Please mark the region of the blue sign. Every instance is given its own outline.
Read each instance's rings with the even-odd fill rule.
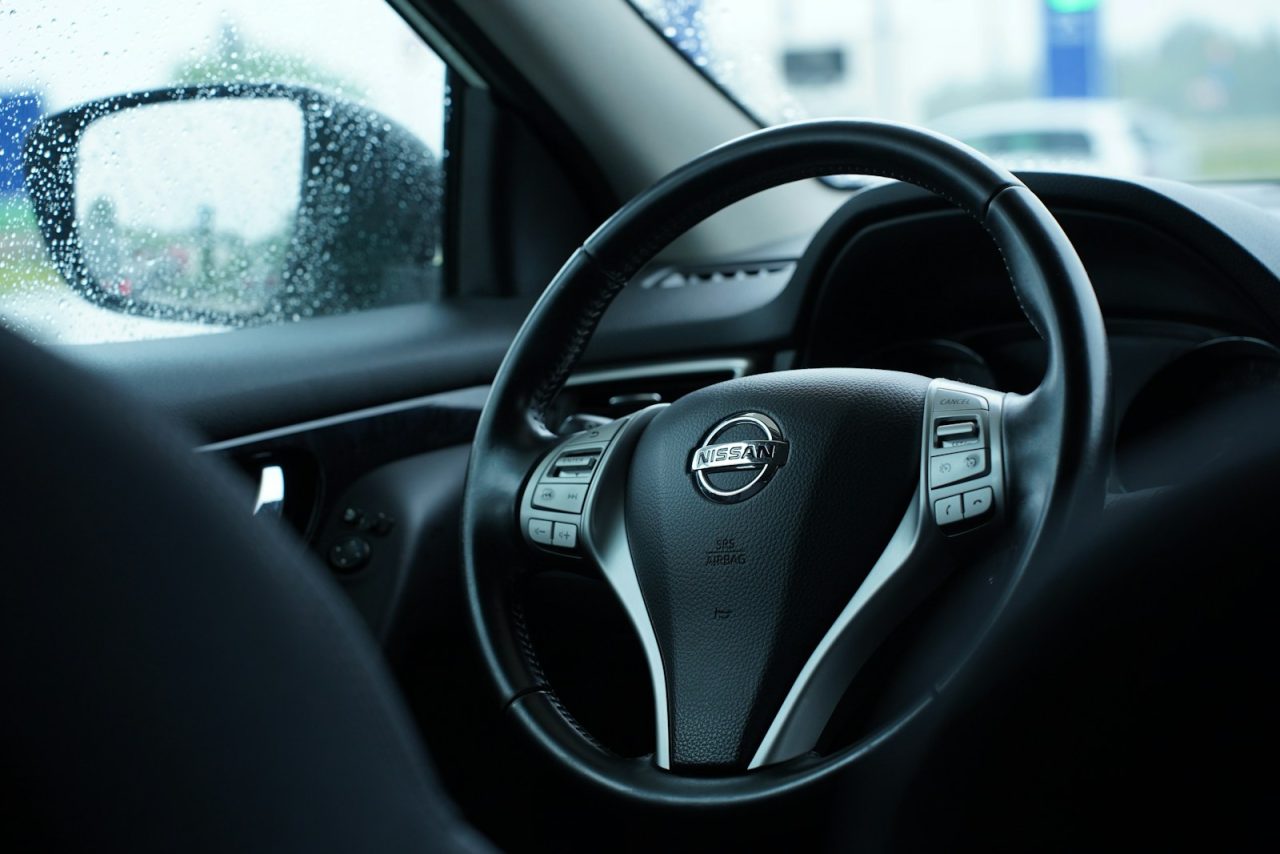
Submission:
[[[39,96],[31,93],[0,93],[0,197],[20,194],[23,190],[24,180],[22,165],[22,146],[28,130],[41,118],[42,108]]]
[[[1046,32],[1046,44],[1047,96],[1053,98],[1084,98],[1102,96],[1101,64],[1099,34],[1098,0],[1046,0],[1045,12]]]

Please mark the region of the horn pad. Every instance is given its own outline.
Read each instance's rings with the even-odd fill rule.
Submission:
[[[661,651],[669,696],[672,769],[736,772],[745,768],[800,669],[880,555],[903,516],[919,482],[921,427],[928,379],[913,374],[851,369],[820,369],[753,376],[719,384],[688,395],[661,412],[646,428],[632,459],[627,490],[626,518],[634,565]]]

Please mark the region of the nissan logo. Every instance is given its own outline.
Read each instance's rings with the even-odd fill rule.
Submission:
[[[721,503],[732,503],[742,501],[758,493],[788,459],[789,447],[777,423],[766,415],[751,412],[735,415],[714,426],[693,453],[689,469],[698,488],[705,497]]]

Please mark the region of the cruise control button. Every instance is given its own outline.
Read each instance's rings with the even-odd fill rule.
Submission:
[[[986,514],[992,509],[993,501],[993,489],[989,487],[985,487],[964,493],[963,498],[963,519],[971,519]]]
[[[976,449],[968,451],[932,457],[930,461],[930,486],[936,488],[965,480],[985,474],[987,469],[986,450]]]
[[[553,524],[551,521],[542,519],[530,519],[528,523],[528,531],[530,539],[537,543],[547,545],[551,545],[553,541]]]
[[[966,392],[942,388],[937,390],[933,408],[936,413],[969,410],[987,410],[989,406],[987,400],[980,396]]]
[[[536,487],[533,498],[533,505],[538,508],[570,513],[581,513],[588,485],[573,483],[555,483],[543,481]]]
[[[978,422],[972,419],[936,424],[935,429],[935,447],[944,448],[975,444],[979,444],[980,434]]]
[[[578,528],[574,523],[557,522],[554,524],[553,537],[553,544],[561,548],[570,549],[576,548]]]
[[[578,447],[565,450],[550,465],[544,477],[554,479],[558,482],[566,480],[584,482],[592,480],[596,467],[600,460],[604,449],[597,447]]]
[[[589,479],[600,457],[600,451],[570,452],[563,454],[555,460],[551,468],[550,475],[554,477],[580,477]]]
[[[959,521],[963,518],[961,496],[957,495],[937,500],[934,505],[935,518],[938,525],[947,525]]]

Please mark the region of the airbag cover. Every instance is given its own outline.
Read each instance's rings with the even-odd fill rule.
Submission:
[[[852,369],[823,369],[760,375],[718,384],[684,397],[654,418],[637,444],[628,485],[626,518],[637,574],[662,653],[669,694],[672,768],[733,771],[743,769],[804,663],[883,550],[904,513],[918,483],[921,421],[928,379],[910,374]],[[690,465],[703,442],[746,443],[765,436],[749,427],[732,427],[715,436],[716,427],[744,412],[762,415],[783,434],[785,459],[748,498],[717,499],[698,486]],[[729,491],[750,482],[758,473],[712,469],[715,483]],[[749,459],[751,451],[733,451]]]

